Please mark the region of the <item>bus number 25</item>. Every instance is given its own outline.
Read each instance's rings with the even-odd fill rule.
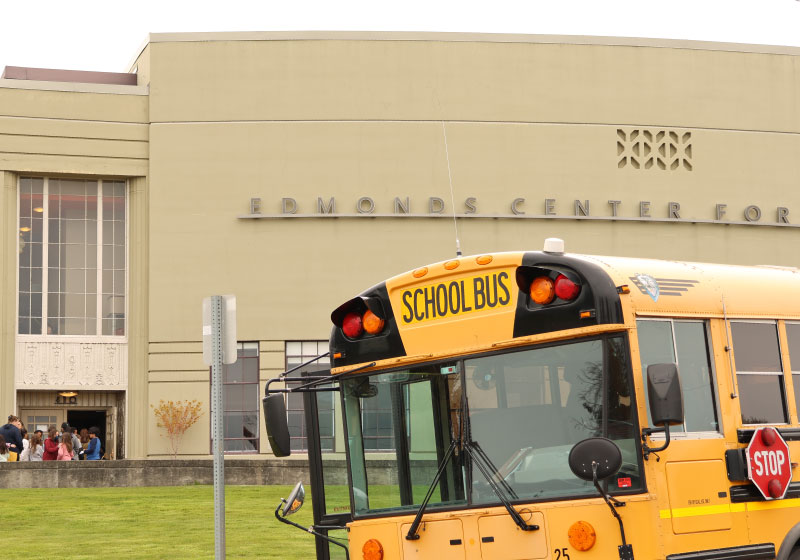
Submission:
[[[570,560],[570,557],[568,553],[568,548],[564,547],[564,548],[554,550],[554,560]]]

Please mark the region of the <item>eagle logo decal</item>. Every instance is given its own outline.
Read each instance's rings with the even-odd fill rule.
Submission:
[[[655,303],[658,300],[660,292],[659,285],[655,278],[645,274],[637,274],[635,277],[643,291],[649,295]]]

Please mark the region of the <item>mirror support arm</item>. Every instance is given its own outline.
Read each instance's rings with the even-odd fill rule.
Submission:
[[[619,525],[622,541],[622,545],[618,547],[620,560],[634,560],[632,545],[628,545],[626,541],[623,523],[619,514],[616,510],[616,506],[623,505],[605,492],[600,485],[598,480],[597,473],[598,463],[592,460],[593,483],[595,487],[609,507],[613,515],[617,520]]]
[[[670,435],[669,424],[665,424],[662,428],[642,428],[642,446],[643,456],[645,460],[648,460],[651,453],[655,453],[663,451],[670,445]],[[646,438],[653,433],[661,433],[665,433],[665,442],[661,447],[653,448],[649,447],[646,442]]]
[[[283,498],[275,511],[275,517],[281,522],[295,527],[321,538],[326,541],[343,548],[344,549],[347,560],[349,560],[349,550],[347,546],[340,542],[316,531],[313,526],[309,527],[304,527],[280,515],[281,506],[287,502]]]

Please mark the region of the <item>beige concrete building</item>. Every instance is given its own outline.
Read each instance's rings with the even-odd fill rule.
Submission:
[[[101,426],[110,457],[163,457],[169,454],[151,409],[163,399],[198,399],[205,413],[180,447],[185,456],[206,456],[210,453],[209,373],[201,354],[201,300],[212,294],[236,294],[241,362],[229,369],[226,390],[226,448],[232,453],[258,457],[269,453],[259,406],[265,380],[326,347],[332,309],[361,290],[397,273],[456,255],[456,229],[464,254],[539,248],[546,236],[564,237],[569,252],[656,257],[728,263],[800,266],[800,49],[712,43],[542,36],[378,33],[152,34],[125,75],[7,67],[0,86],[0,414],[17,412],[30,427],[62,422]],[[324,446],[335,452],[341,431],[331,410]],[[302,429],[291,401],[289,422]]]

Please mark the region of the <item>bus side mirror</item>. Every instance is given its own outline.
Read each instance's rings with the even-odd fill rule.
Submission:
[[[642,429],[643,453],[644,459],[648,460],[650,453],[664,451],[670,444],[670,435],[669,426],[684,423],[684,412],[682,392],[678,370],[675,363],[650,364],[647,368],[648,399],[653,425],[659,427]],[[663,445],[657,448],[651,448],[645,440],[651,433],[665,432],[665,441]]]
[[[263,404],[265,421],[269,443],[275,457],[283,457],[290,456],[291,452],[290,445],[290,436],[288,428],[286,408],[283,394],[272,394],[262,399]]]
[[[579,478],[586,481],[601,481],[612,476],[618,472],[622,464],[622,456],[620,448],[612,441],[606,438],[595,437],[582,440],[573,446],[568,457],[568,464],[573,473]]]
[[[652,420],[655,426],[683,424],[684,418],[684,412],[682,392],[678,370],[676,363],[664,363],[660,364],[652,364],[647,367],[648,398]]]
[[[281,501],[285,504],[281,510],[281,514],[285,517],[294,513],[300,509],[304,503],[305,491],[302,482],[298,482],[286,499]]]

